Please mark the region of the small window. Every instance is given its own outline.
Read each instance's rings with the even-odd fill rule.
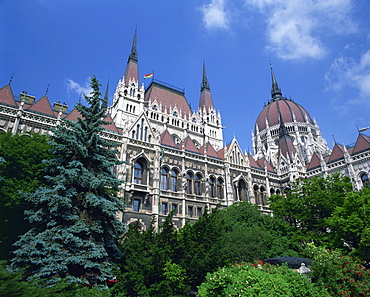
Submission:
[[[186,177],[187,181],[187,194],[193,194],[193,177],[192,173],[187,173]]]
[[[153,110],[157,111],[157,105],[153,105],[152,108]]]
[[[177,204],[172,204],[171,209],[171,211],[174,211],[174,214],[175,216],[178,212],[178,208]]]
[[[218,178],[217,181],[217,196],[219,199],[223,199],[223,180],[220,178]]]
[[[216,182],[214,177],[210,177],[209,182],[209,194],[211,198],[215,198],[216,196],[216,188],[215,184]]]
[[[140,211],[140,207],[141,201],[140,199],[134,199],[133,204],[133,210],[134,212],[138,212]]]
[[[197,216],[199,219],[202,215],[202,208],[201,207],[197,207]]]
[[[166,168],[162,168],[161,173],[161,190],[168,190],[168,169]]]
[[[188,215],[189,217],[193,217],[193,206],[188,206]]]
[[[168,208],[166,207],[168,206],[167,203],[162,203],[162,213],[161,211],[162,215],[166,215],[167,213]]]
[[[198,196],[202,194],[201,191],[201,177],[198,173],[195,177],[194,188],[195,195],[199,195]]]
[[[177,174],[176,170],[172,170],[171,172],[170,181],[170,190],[173,192],[177,192],[177,178],[178,174]]]

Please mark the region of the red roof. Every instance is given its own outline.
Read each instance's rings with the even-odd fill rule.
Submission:
[[[283,137],[284,138],[279,139],[278,145],[284,157],[287,157],[288,154],[289,158],[293,159],[294,155],[296,152],[293,142],[291,138],[287,136]]]
[[[127,64],[124,76],[125,82],[124,80],[125,86],[128,86],[129,84],[129,80],[130,80],[134,79],[136,83],[138,80],[138,63],[132,59],[129,59]]]
[[[54,112],[51,107],[50,103],[47,97],[48,96],[43,96],[43,97],[29,107],[27,110],[32,111],[38,112],[51,116],[55,117]]]
[[[248,153],[248,157],[250,165],[250,166],[255,168],[262,169],[254,159],[250,153]]]
[[[111,131],[115,132],[120,133],[120,132],[114,123],[112,118],[110,114],[108,114],[104,120],[105,121],[111,123],[107,125],[103,125],[103,127],[110,131]]]
[[[173,138],[169,132],[170,131],[166,130],[161,134],[160,138],[161,144],[164,145],[172,147],[177,148],[177,146]]]
[[[293,112],[297,122],[302,122],[302,123],[306,122],[305,117],[309,118],[308,119],[309,123],[314,124],[314,123],[307,111],[300,105],[292,101],[285,98],[278,99],[280,100],[271,101],[266,105],[257,118],[256,122],[260,132],[266,128],[266,117],[270,127],[274,126],[279,124],[280,113],[284,123],[289,123],[293,122]]]
[[[0,89],[0,102],[3,103],[14,106],[16,106],[16,103],[11,89],[10,85],[7,85]]]
[[[75,108],[64,118],[72,121],[77,121],[77,118],[82,118],[81,113]]]
[[[260,168],[264,169],[265,167],[265,163],[266,165],[267,170],[271,172],[275,172],[274,168],[273,167],[266,159],[267,158],[262,158],[258,160],[257,159],[257,164],[258,164]]]
[[[187,118],[191,110],[183,92],[179,91],[163,85],[156,82],[152,82],[148,88],[145,93],[145,101],[153,102],[157,99],[158,104],[162,105],[162,109],[167,108],[167,112],[170,112],[169,107],[173,108],[176,106],[179,111],[182,110],[182,118]]]
[[[309,170],[317,167],[321,165],[321,161],[318,153],[315,152],[312,157],[309,164],[307,165],[306,169]]]
[[[369,149],[370,149],[370,138],[365,135],[361,134],[359,134],[355,145],[351,153],[352,155],[364,150]]]
[[[205,107],[207,111],[211,108],[214,109],[214,106],[211,93],[209,89],[205,88],[204,88],[201,93],[200,95],[199,108],[203,110],[204,106]]]
[[[221,158],[210,143],[208,143],[207,142],[206,147],[207,156],[212,157],[219,159],[221,159]],[[202,155],[204,154],[204,146],[202,146],[199,150]]]
[[[344,150],[343,146],[336,143],[335,143],[334,147],[328,160],[327,163],[329,163],[344,157]]]
[[[191,138],[189,136],[184,139],[184,146],[186,151],[194,152],[195,153],[199,153],[199,151],[197,147],[195,145]],[[181,147],[182,149],[182,146]]]

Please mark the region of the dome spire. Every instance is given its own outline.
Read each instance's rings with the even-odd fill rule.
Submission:
[[[272,83],[271,96],[273,100],[275,100],[281,97],[282,95],[281,89],[280,89],[276,80],[274,72],[272,67],[271,60],[270,63],[270,67],[271,71]]]
[[[132,45],[130,54],[128,59],[126,68],[124,76],[124,80],[125,86],[129,86],[130,81],[134,80],[137,84],[139,79],[138,70],[138,63],[137,42],[137,31],[135,28],[135,32]]]

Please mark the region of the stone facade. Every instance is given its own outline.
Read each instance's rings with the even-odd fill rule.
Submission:
[[[154,215],[159,224],[170,211],[174,210],[174,223],[179,228],[189,221],[197,220],[206,209],[212,209],[218,206],[226,207],[238,201],[247,200],[257,205],[262,212],[270,213],[268,206],[268,196],[285,192],[296,178],[310,178],[314,176],[324,176],[337,171],[350,176],[355,188],[359,189],[368,182],[368,176],[370,169],[370,138],[363,134],[359,134],[355,145],[348,147],[336,143],[331,151],[321,135],[319,125],[301,105],[283,97],[272,70],[272,98],[257,118],[255,130],[252,136],[254,155],[243,153],[235,137],[229,145],[224,145],[221,114],[215,110],[204,64],[198,110],[192,111],[182,90],[153,79],[147,89],[139,82],[138,69],[138,59],[135,34],[124,77],[118,83],[113,99],[113,104],[109,106],[106,120],[110,122],[102,136],[120,144],[119,149],[119,157],[123,164],[114,169],[118,178],[123,181],[120,194],[127,207],[122,218],[127,225],[139,219],[144,230],[148,227]],[[32,131],[38,133],[48,133],[52,127],[59,125],[62,118],[76,121],[78,114],[75,109],[67,113],[67,105],[56,102],[52,108],[46,95],[37,101],[34,97],[21,93],[16,101],[9,84],[0,90],[0,130],[15,133],[24,133]]]

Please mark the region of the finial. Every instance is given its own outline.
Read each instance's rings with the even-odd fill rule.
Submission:
[[[203,57],[203,77],[201,87],[201,91],[206,88],[206,89],[210,90],[210,85],[207,79],[206,69],[205,60]]]
[[[49,89],[50,84],[48,84],[46,89],[45,96],[47,96]]]
[[[136,25],[134,37],[132,45],[131,52],[129,58],[129,59],[133,59],[137,61],[138,60],[137,45],[137,27]]]
[[[11,85],[12,79],[13,81],[14,74],[13,72],[9,81],[9,85]]]
[[[109,79],[108,77],[108,81],[105,94],[104,99],[102,103],[102,109],[106,109],[108,105],[108,99],[109,83]]]
[[[276,80],[272,66],[271,61],[270,62],[270,68],[271,72],[272,84],[271,95],[272,99],[276,99],[281,97],[282,95],[281,89],[280,89]]]

